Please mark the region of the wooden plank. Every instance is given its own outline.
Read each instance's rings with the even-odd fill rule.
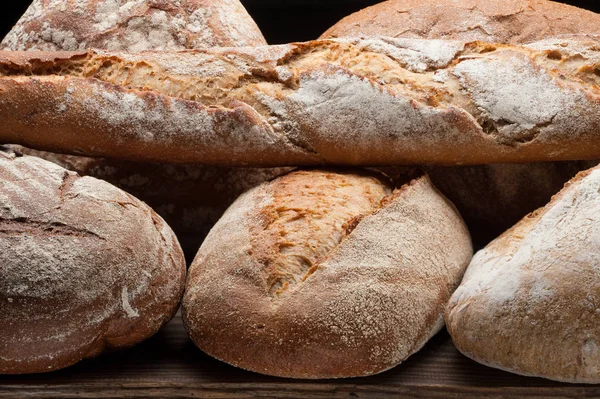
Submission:
[[[461,355],[455,348],[446,332],[442,332],[432,339],[424,349],[401,365],[387,372],[371,377],[350,379],[317,381],[284,379],[266,376],[234,368],[211,358],[196,348],[186,335],[181,320],[178,316],[157,335],[139,346],[122,352],[109,354],[54,373],[25,376],[0,376],[0,398],[159,398],[249,398],[262,397],[293,398],[408,398],[412,399],[433,398],[553,398],[600,397],[600,386],[563,384],[537,378],[522,377],[480,365]]]

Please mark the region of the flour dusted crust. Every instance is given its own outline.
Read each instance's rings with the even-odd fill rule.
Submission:
[[[184,322],[191,337],[200,348],[212,356],[238,367],[266,374],[296,378],[335,378],[371,375],[393,367],[421,348],[443,325],[442,313],[447,300],[459,282],[472,253],[469,234],[455,209],[432,185],[427,177],[422,176],[394,191],[376,175],[359,172],[314,170],[294,172],[254,188],[240,197],[211,231],[190,268],[183,305]]]
[[[600,313],[597,305],[600,299],[600,281],[597,268],[600,251],[600,192],[600,168],[597,167],[581,173],[575,178],[543,208],[531,214],[475,255],[460,286],[454,294],[447,308],[446,319],[449,332],[460,351],[475,360],[487,365],[520,374],[547,378],[567,382],[600,383]]]
[[[468,163],[515,162],[596,158],[600,153],[597,137],[600,108],[596,67],[599,57],[596,38],[566,38],[529,46],[383,38],[325,40],[269,47],[214,49],[191,52],[116,53],[101,51],[42,54],[5,52],[0,54],[0,114],[7,120],[0,131],[2,140],[47,149],[142,160],[264,166],[330,163],[349,164]],[[61,131],[61,141],[47,133]]]
[[[27,11],[0,44],[3,48],[14,50],[72,51],[94,48],[135,51],[152,50],[175,50],[185,48],[199,48],[216,46],[263,45],[265,41],[259,29],[238,0],[130,0],[34,0]]]
[[[506,0],[500,1],[478,0],[389,0],[364,9],[344,18],[329,29],[320,37],[325,38],[386,35],[393,37],[432,39],[477,40],[505,43],[526,43],[563,34],[600,34],[600,16],[593,12],[564,4],[543,0]]]
[[[88,177],[81,177],[50,162],[0,149],[0,319],[0,374],[13,374],[45,372],[67,367],[83,359],[93,357],[107,350],[131,346],[153,335],[175,315],[184,287],[185,263],[181,249],[172,231],[150,208],[130,195],[102,181]]]

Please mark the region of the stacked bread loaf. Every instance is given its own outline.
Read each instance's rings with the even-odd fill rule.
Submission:
[[[520,373],[576,382],[599,382],[595,328],[595,208],[599,206],[595,170],[580,175],[543,210],[528,217],[473,258],[470,235],[457,210],[433,185],[437,180],[476,226],[491,219],[495,231],[537,204],[511,201],[525,194],[515,188],[525,186],[540,203],[589,159],[600,158],[599,16],[543,0],[515,0],[501,5],[477,0],[458,5],[454,0],[428,3],[399,0],[388,1],[343,20],[317,41],[267,47],[254,24],[236,1],[200,4],[190,0],[169,6],[143,1],[125,3],[77,2],[65,27],[61,2],[35,3],[3,43],[13,51],[0,51],[0,141],[32,147],[29,151],[87,173],[99,174],[146,195],[161,187],[153,203],[176,223],[197,224],[181,232],[202,231],[216,215],[205,212],[215,197],[226,207],[236,194],[256,185],[236,200],[211,230],[191,266],[183,300],[183,320],[192,339],[206,353],[238,367],[272,375],[297,378],[333,378],[372,375],[395,366],[422,347],[446,322],[460,350],[480,362]],[[32,313],[21,282],[35,293],[44,290],[43,272],[25,273],[13,240],[25,240],[33,257],[43,249],[61,251],[61,239],[103,244],[110,226],[92,229],[88,220],[98,213],[91,207],[79,226],[65,200],[75,189],[69,172],[40,160],[7,152],[6,158],[35,176],[36,164],[65,174],[55,189],[60,205],[20,210],[13,194],[7,196],[5,239],[0,239],[14,265],[0,289],[13,324],[0,330],[9,342],[7,353],[0,352],[0,372],[29,372],[62,367],[103,350],[84,334],[59,337],[65,356],[50,364],[33,360],[55,356],[35,348],[25,353],[17,337],[30,320],[46,319],[34,341],[64,321],[49,316],[48,306]],[[112,292],[100,306],[105,318],[85,328],[115,348],[132,344],[134,339],[113,339],[112,329],[98,331],[100,325],[125,326],[138,341],[155,331],[173,313],[182,275],[146,266],[154,256],[160,265],[182,264],[176,244],[155,253],[142,243],[117,245],[120,249],[147,254],[130,267],[125,257],[110,258],[114,271],[96,276],[94,293],[84,296],[97,305],[97,292]],[[150,282],[134,288],[119,270],[155,277],[167,287],[169,302],[157,311],[142,294]],[[107,260],[86,244],[47,280]],[[142,225],[160,219],[148,210],[150,216],[120,217],[118,225],[138,229],[152,244],[155,233]],[[544,310],[557,303],[556,316],[566,308],[587,316],[576,327],[569,317],[554,324]],[[329,168],[298,170],[268,181],[295,166],[325,165],[380,167],[372,170]],[[484,165],[476,167],[429,167],[434,183],[419,169],[400,168],[396,165]],[[169,197],[181,180],[187,183],[192,196]],[[495,162],[533,162],[572,161],[531,166],[489,165]],[[573,235],[580,237],[583,256],[574,256],[568,246]],[[505,195],[498,205],[488,193],[495,183]],[[43,294],[47,302],[68,295],[59,289]],[[76,309],[64,311],[74,327],[81,322]],[[486,337],[505,350],[501,355],[481,342]],[[571,337],[562,351],[554,350],[561,336]],[[26,178],[0,188],[11,194]],[[86,305],[85,316],[95,320],[95,307]],[[48,270],[48,261],[32,259],[41,270]],[[134,324],[148,314],[157,323]],[[162,188],[161,179],[184,175]],[[469,176],[485,179],[475,190]],[[78,289],[67,275],[66,291]],[[173,239],[161,228],[162,244]],[[72,200],[85,201],[85,195],[77,191]],[[113,320],[124,313],[130,324]],[[482,207],[495,212],[480,217]],[[128,209],[124,201],[107,201]],[[454,293],[470,263],[461,287]],[[523,331],[516,339],[509,333]]]

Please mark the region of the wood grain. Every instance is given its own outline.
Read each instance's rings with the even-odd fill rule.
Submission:
[[[283,379],[265,376],[237,369],[213,359],[204,354],[191,343],[178,316],[158,334],[143,344],[129,350],[104,356],[92,361],[85,361],[73,367],[53,373],[27,376],[0,376],[0,398],[166,398],[325,398],[484,398],[600,398],[600,386],[563,384],[536,378],[523,377],[482,366],[462,356],[456,349],[445,331],[434,337],[424,349],[401,365],[387,372],[367,378],[317,381]]]

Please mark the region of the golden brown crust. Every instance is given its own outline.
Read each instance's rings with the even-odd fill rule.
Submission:
[[[600,383],[600,354],[598,325],[600,321],[600,313],[597,305],[600,300],[600,283],[597,270],[597,255],[600,251],[600,224],[598,218],[600,207],[600,169],[597,167],[581,173],[573,179],[543,208],[531,214],[475,255],[460,286],[454,294],[447,308],[446,317],[448,329],[457,347],[466,355],[484,364],[516,373],[575,383]]]
[[[500,1],[478,0],[390,0],[371,6],[344,18],[323,34],[321,38],[386,35],[396,37],[431,39],[476,40],[506,43],[526,43],[563,34],[600,34],[600,16],[596,13],[560,3],[542,0],[510,0]]]
[[[159,216],[144,204],[128,194],[102,181],[88,177],[82,177],[41,159],[0,151],[0,299],[0,374],[13,374],[45,372],[66,367],[83,359],[96,356],[106,350],[124,348],[140,342],[157,332],[175,314],[184,288],[185,260],[174,234]]]
[[[459,215],[450,203],[437,192],[426,177],[418,178],[390,195],[390,188],[373,176],[316,170],[294,172],[251,190],[235,202],[211,231],[191,267],[183,305],[184,320],[191,337],[200,348],[212,356],[239,367],[266,374],[295,378],[337,378],[375,374],[395,366],[420,348],[443,325],[442,314],[447,300],[459,281],[472,253],[469,235]],[[272,276],[282,276],[282,265],[286,281],[273,291]],[[295,261],[290,263],[290,254],[306,260],[300,269]],[[329,203],[327,209],[312,205],[317,202]],[[312,237],[305,246],[306,235]]]
[[[112,53],[91,51],[79,60],[60,53],[53,62],[23,61],[23,54],[4,53],[8,61],[1,63],[0,114],[7,117],[0,136],[5,140],[40,148],[143,160],[259,166],[332,163],[343,164],[396,164],[433,163],[440,164],[538,161],[593,158],[599,155],[597,121],[600,110],[600,92],[594,66],[599,57],[595,38],[556,39],[520,46],[495,44],[374,38],[310,42],[290,45],[239,49],[215,49],[183,53]],[[61,131],[61,142],[47,133]]]

